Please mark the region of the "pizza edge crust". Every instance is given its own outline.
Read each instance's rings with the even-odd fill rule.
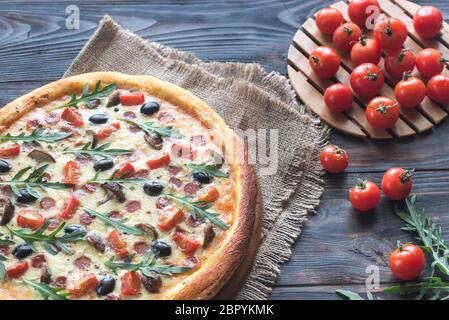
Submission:
[[[189,113],[211,129],[223,133],[227,133],[224,138],[225,152],[231,152],[230,156],[235,160],[236,150],[229,151],[227,147],[233,141],[242,141],[239,137],[231,130],[217,113],[203,101],[188,91],[178,86],[150,76],[130,75],[113,72],[94,72],[65,78],[48,84],[18,98],[0,109],[0,133],[4,132],[12,124],[36,108],[45,106],[49,103],[66,95],[70,95],[76,92],[80,93],[85,82],[92,88],[99,79],[103,84],[116,83],[119,88],[128,89],[140,89],[156,97],[178,106]],[[210,256],[200,269],[163,294],[162,299],[211,299],[231,277],[245,256],[252,236],[258,192],[256,175],[254,167],[246,162],[242,164],[234,164],[230,165],[234,182],[236,207],[233,224],[216,252]],[[0,299],[22,299],[17,294],[12,286],[7,289],[4,285],[0,292]],[[248,153],[245,145],[245,160]]]

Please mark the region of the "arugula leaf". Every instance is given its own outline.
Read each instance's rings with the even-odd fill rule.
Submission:
[[[418,300],[421,299],[428,293],[433,293],[433,298],[439,298],[441,294],[445,292],[445,293],[449,294],[449,283],[444,281],[440,277],[434,276],[425,281],[419,282],[406,283],[392,286],[384,289],[384,292],[391,293],[397,293],[401,295],[410,294],[419,294],[414,298]],[[449,299],[449,296],[445,297]]]
[[[23,132],[17,136],[13,136],[9,133],[0,137],[0,141],[19,141],[32,142],[36,141],[43,142],[55,142],[70,137],[73,133],[69,132],[69,133],[62,132],[48,133],[44,133],[46,129],[44,128],[35,128],[30,135],[27,135]]]
[[[218,169],[216,165],[212,164],[184,164],[184,166],[190,169],[195,172],[201,172],[211,177],[229,177],[229,174],[222,171]]]
[[[156,124],[153,122],[138,122],[130,119],[124,118],[118,118],[118,121],[119,120],[130,123],[140,128],[144,131],[149,134],[152,133],[156,133],[163,137],[183,138],[184,136],[177,130],[172,127],[174,126],[160,126]]]
[[[44,283],[39,283],[32,281],[24,279],[23,278],[22,282],[30,286],[41,294],[44,299],[47,300],[51,298],[54,300],[67,300],[67,298],[70,294],[71,293],[65,292],[65,288],[58,288],[52,287]]]
[[[85,154],[95,160],[95,156],[100,156],[104,158],[109,158],[112,156],[122,155],[126,154],[130,154],[131,152],[130,150],[122,149],[117,149],[109,148],[111,144],[110,143],[106,143],[96,147],[97,148],[91,148],[91,143],[89,142],[84,145],[81,149],[66,149],[61,152],[64,153],[70,153],[75,154],[78,158]]]
[[[137,178],[127,178],[128,175],[125,175],[119,178],[115,178],[116,174],[119,170],[115,170],[109,178],[98,178],[100,173],[101,172],[97,172],[93,178],[87,181],[89,182],[104,183],[114,183],[114,182],[119,184],[128,183],[144,183],[149,181],[147,179]]]
[[[212,206],[212,204],[204,201],[191,202],[188,197],[178,197],[170,193],[164,193],[169,199],[173,200],[178,203],[182,207],[187,207],[190,211],[194,219],[198,215],[203,219],[207,219],[220,228],[224,230],[228,230],[228,225],[218,217],[218,213],[206,211]]]
[[[82,207],[83,210],[90,215],[97,217],[98,219],[120,231],[130,234],[139,236],[144,234],[145,233],[141,230],[137,228],[125,225],[124,222],[128,220],[126,219],[112,219],[108,217],[106,213],[101,213],[92,209],[86,207]]]
[[[58,226],[55,230],[48,234],[44,234],[44,232],[48,227],[51,222],[47,220],[41,227],[34,232],[28,229],[14,229],[10,227],[6,226],[10,233],[12,238],[16,237],[20,238],[29,245],[37,253],[37,249],[34,247],[34,243],[37,242],[41,243],[46,251],[55,256],[58,252],[58,250],[54,248],[56,247],[60,249],[68,255],[72,255],[74,253],[65,245],[68,243],[72,243],[78,241],[83,240],[87,232],[82,230],[77,230],[69,234],[65,234],[59,237],[56,235],[65,227],[65,222]]]
[[[70,107],[77,108],[79,103],[85,103],[88,108],[93,109],[98,107],[90,102],[96,99],[102,100],[109,97],[116,89],[117,87],[115,83],[110,84],[101,89],[100,90],[101,83],[100,79],[95,85],[93,91],[89,93],[89,85],[86,83],[83,88],[83,92],[82,92],[81,96],[77,97],[74,93],[71,98],[68,102],[62,104],[54,108],[50,109],[50,111],[62,108]]]
[[[338,289],[337,291],[336,289],[336,293],[350,300],[365,300],[364,298],[359,295],[359,294],[349,290]]]

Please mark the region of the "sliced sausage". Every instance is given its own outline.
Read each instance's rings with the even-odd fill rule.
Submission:
[[[137,211],[141,209],[141,202],[138,200],[130,200],[125,203],[125,208],[128,213],[132,213]]]
[[[48,197],[43,197],[40,202],[40,207],[45,210],[48,210],[54,208],[56,205],[56,201],[51,197],[46,196]]]

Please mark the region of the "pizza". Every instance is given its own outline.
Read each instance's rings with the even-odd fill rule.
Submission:
[[[210,107],[191,93],[177,86],[149,76],[133,76],[116,73],[103,72],[78,75],[51,83],[15,100],[0,110],[0,299],[205,299],[212,298],[230,278],[244,257],[252,235],[258,191],[254,168],[245,161],[247,150],[242,141]]]

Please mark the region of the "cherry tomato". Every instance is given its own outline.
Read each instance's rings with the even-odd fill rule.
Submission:
[[[379,63],[382,54],[381,49],[379,45],[376,40],[372,39],[367,39],[363,36],[361,36],[359,41],[352,46],[351,53],[351,58],[352,62],[355,67],[361,64],[366,63],[372,63],[376,65]]]
[[[17,225],[23,228],[28,228],[32,230],[36,230],[45,223],[45,218],[39,211],[32,209],[28,209],[24,208],[19,210],[17,217]]]
[[[63,168],[63,183],[71,184],[75,184],[74,185],[78,183],[79,175],[79,171],[80,167],[78,162],[71,160],[69,160],[65,165]]]
[[[169,164],[171,160],[170,155],[167,153],[163,153],[161,154],[156,156],[146,162],[149,168],[152,169],[156,169]]]
[[[320,158],[320,162],[325,170],[331,173],[338,173],[342,172],[347,168],[349,161],[349,157],[347,152],[337,146],[333,145],[329,145],[324,148],[321,153]]]
[[[356,186],[353,187],[350,191],[349,199],[353,207],[360,211],[369,211],[375,208],[380,200],[380,190],[376,184],[368,180],[362,181],[364,180],[359,180]]]
[[[389,264],[391,272],[399,279],[408,281],[416,279],[420,275],[424,268],[425,264],[425,255],[423,251],[419,246],[412,244],[408,244],[402,245],[398,242],[398,248],[391,253],[389,260]]]
[[[5,147],[0,149],[0,158],[12,158],[16,156],[20,153],[20,147],[18,144],[14,143],[15,144],[11,144]]]
[[[213,202],[219,199],[220,195],[218,190],[214,186],[211,186],[204,188],[199,191],[195,198],[195,201],[202,201],[209,202]]]
[[[323,47],[319,47],[312,52],[309,57],[309,63],[312,69],[318,78],[322,79],[326,79],[334,76],[337,72],[339,68],[340,64],[340,59],[336,52],[332,48],[321,46]]]
[[[444,68],[444,62],[446,61],[438,50],[431,48],[427,48],[420,51],[416,56],[416,66],[421,75],[427,78],[431,78],[433,76],[442,72]]]
[[[66,107],[61,114],[61,118],[69,123],[75,127],[83,127],[84,123],[82,115],[77,111],[73,108],[69,107]]]
[[[445,104],[449,103],[449,76],[439,74],[434,76],[428,81],[427,86],[427,93],[431,99],[439,103]]]
[[[397,102],[387,97],[381,96],[372,99],[368,104],[365,111],[365,115],[367,120],[373,128],[382,129],[388,129],[393,127],[397,121],[400,114],[400,110]]]
[[[128,92],[120,95],[120,103],[124,106],[132,106],[142,104],[145,102],[144,92]]]
[[[66,202],[60,215],[59,215],[61,219],[67,220],[71,219],[73,217],[80,205],[80,201],[76,198],[72,197],[71,199]]]
[[[141,290],[141,278],[139,273],[135,271],[128,271],[122,276],[121,281],[121,294],[124,296],[134,296],[139,294]]]
[[[326,89],[324,96],[324,100],[327,107],[333,112],[341,112],[351,108],[353,101],[353,93],[349,87],[341,83],[337,83],[330,86]]]
[[[358,41],[362,34],[361,30],[356,24],[352,23],[344,23],[335,30],[333,34],[333,43],[340,51],[345,52],[349,52],[354,44]]]
[[[369,98],[377,95],[380,91],[384,83],[384,75],[381,69],[375,65],[371,63],[364,63],[353,69],[350,78],[350,83],[352,88],[356,95],[362,98]]]
[[[115,132],[119,130],[121,126],[119,122],[115,122],[110,125],[100,129],[96,135],[98,139],[104,139],[109,137]]]
[[[129,254],[129,250],[128,250],[126,241],[122,238],[121,234],[115,229],[108,234],[107,239],[108,244],[110,248],[114,250],[119,256],[126,256]]]
[[[183,211],[176,205],[170,205],[164,208],[163,208],[162,212],[158,219],[158,227],[162,230],[167,231],[171,229],[179,223],[183,221],[185,219],[185,215]]]
[[[380,13],[380,6],[377,0],[353,0],[349,3],[348,10],[348,14],[352,22],[356,24],[361,28],[371,29],[367,25],[367,19],[375,13]],[[374,19],[378,17],[373,15],[373,21],[375,21]]]
[[[424,39],[429,39],[435,37],[439,33],[442,28],[443,20],[443,16],[440,10],[435,7],[431,6],[424,6],[417,10],[413,19],[413,23],[414,29],[419,36]]]
[[[68,292],[72,295],[76,297],[80,297],[87,294],[94,292],[99,282],[95,274],[91,273],[83,274],[80,278],[68,281],[67,288],[66,288]]]
[[[414,77],[410,77],[409,73],[405,72],[404,75],[404,79],[397,83],[394,89],[395,98],[402,107],[407,108],[413,108],[417,106],[422,102],[425,97],[426,93],[426,86],[422,80],[418,78]]]
[[[389,199],[394,200],[402,200],[406,198],[410,194],[412,187],[412,178],[413,170],[407,170],[398,167],[394,167],[387,170],[383,177],[382,182],[382,189],[384,193]]]
[[[388,52],[390,52],[396,49],[401,48],[407,37],[407,28],[403,22],[395,18],[390,17],[379,20],[376,24],[374,31],[374,37],[378,42],[381,48]]]
[[[114,177],[116,178],[131,177],[136,171],[134,167],[131,163],[127,162],[115,173]]]
[[[189,254],[191,254],[195,252],[200,246],[201,245],[198,239],[192,234],[184,233],[186,232],[175,231],[172,235],[172,240],[176,243],[178,248],[183,252]]]
[[[335,30],[342,24],[344,23],[344,18],[340,11],[336,9],[332,8],[323,8],[317,12],[315,20],[317,27],[321,33],[328,35],[332,35]]]
[[[384,67],[386,71],[393,79],[397,81],[402,79],[405,71],[411,73],[415,67],[415,62],[416,58],[414,54],[411,50],[401,48],[387,54],[384,61]]]
[[[9,278],[20,278],[29,268],[29,264],[26,260],[10,266],[6,268],[6,273]]]

